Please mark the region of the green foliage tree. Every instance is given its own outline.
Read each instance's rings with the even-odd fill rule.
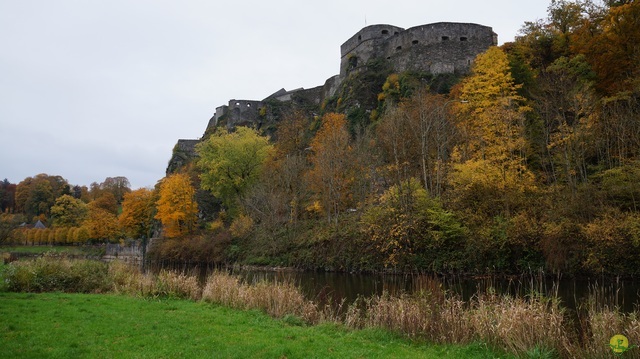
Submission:
[[[197,164],[202,172],[200,176],[202,188],[211,191],[216,197],[220,198],[228,209],[235,207],[237,199],[241,198],[249,187],[256,182],[262,169],[263,164],[273,151],[273,146],[266,137],[262,136],[255,130],[245,127],[237,127],[234,133],[223,130],[218,131],[197,146],[198,159]]]
[[[60,227],[73,227],[81,225],[83,221],[87,218],[88,212],[88,208],[86,204],[80,200],[75,198],[70,195],[63,195],[56,199],[55,205],[51,207],[51,213],[53,221],[53,225]]]
[[[2,181],[0,181],[0,212],[14,212],[15,208],[15,200],[16,184],[12,184],[6,178]]]
[[[451,212],[444,210],[438,200],[431,198],[428,193],[414,177],[399,185],[395,185],[390,188],[379,198],[379,202],[369,207],[362,217],[362,227],[368,237],[374,244],[376,250],[381,256],[385,266],[389,266],[410,269],[418,268],[435,270],[454,269],[461,269],[464,265],[464,251],[466,231],[462,225]]]
[[[0,213],[0,244],[8,243],[14,241],[13,234],[22,222],[23,219],[21,215],[14,214],[8,213]]]
[[[70,189],[66,180],[60,176],[52,176],[45,174],[40,174],[34,177],[28,177],[17,185],[16,190],[16,209],[20,212],[26,215],[27,219],[30,219],[40,215],[48,217],[50,209],[55,204],[55,199],[64,194],[70,194]]]

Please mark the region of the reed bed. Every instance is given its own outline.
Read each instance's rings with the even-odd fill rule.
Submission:
[[[310,323],[317,323],[321,317],[320,312],[314,303],[306,299],[300,290],[289,282],[271,282],[261,281],[255,284],[241,283],[240,278],[221,272],[215,272],[208,277],[203,291],[202,300],[240,309],[259,309],[274,317],[281,318],[287,315],[297,316]]]
[[[5,266],[2,276],[8,290],[37,292],[48,291],[77,291],[99,293],[109,292],[148,297],[173,297],[208,302],[239,309],[257,309],[279,318],[298,318],[306,323],[333,322],[353,328],[384,328],[415,339],[438,343],[453,343],[462,344],[480,342],[520,357],[600,358],[615,357],[608,344],[614,334],[625,334],[631,344],[640,344],[640,311],[622,312],[616,305],[615,292],[594,286],[590,300],[573,313],[564,308],[556,295],[544,296],[534,287],[529,294],[498,295],[490,288],[486,288],[467,300],[444,290],[436,278],[424,280],[414,294],[385,294],[361,299],[343,309],[326,304],[322,306],[305,298],[301,290],[289,281],[269,282],[265,280],[247,283],[236,276],[223,272],[213,272],[203,282],[195,275],[166,271],[155,274],[145,274],[118,261],[108,264],[98,262],[44,257],[33,261],[18,261]],[[640,358],[640,349],[634,348],[623,354],[623,358]]]

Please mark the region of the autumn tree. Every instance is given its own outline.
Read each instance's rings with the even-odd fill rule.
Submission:
[[[517,88],[510,72],[509,61],[505,53],[497,47],[493,47],[476,58],[471,75],[462,82],[461,89],[457,126],[462,140],[456,147],[455,151],[453,172],[450,178],[454,191],[454,197],[459,196],[460,204],[468,203],[468,195],[476,196],[478,188],[493,188],[496,196],[492,199],[500,206],[489,205],[508,215],[511,206],[521,201],[522,193],[535,187],[534,177],[526,165],[526,141],[524,135],[524,115],[529,109],[517,92]]]
[[[575,189],[578,183],[587,181],[587,159],[591,134],[591,130],[596,101],[592,91],[594,76],[583,55],[579,55],[572,58],[560,57],[549,66],[539,71],[537,91],[534,96],[535,102],[534,107],[542,122],[541,130],[543,141],[540,152],[544,167],[547,171],[546,177],[549,183],[559,183],[567,184],[570,188]]]
[[[89,210],[89,214],[88,218],[85,222],[84,226],[86,226],[90,233],[90,238],[102,241],[115,241],[121,238],[121,234],[117,217],[116,215],[92,203],[88,204]]]
[[[242,200],[244,211],[256,221],[271,229],[275,229],[283,223],[295,222],[302,213],[304,201],[308,196],[309,191],[304,182],[304,173],[308,167],[305,150],[309,147],[310,139],[307,132],[310,124],[310,118],[298,110],[286,114],[278,124],[275,136],[274,155],[265,162],[260,180],[256,183]]]
[[[189,233],[194,230],[197,219],[198,208],[194,198],[195,190],[191,184],[190,178],[184,174],[173,174],[163,179],[160,184],[159,193],[159,197],[156,203],[157,211],[155,218],[161,221],[166,237],[177,237]]]
[[[422,179],[423,185],[432,196],[440,196],[443,189],[448,160],[455,134],[455,128],[448,117],[447,108],[453,101],[447,101],[443,96],[431,94],[424,88],[409,99],[405,99],[396,107],[390,107],[382,119],[377,129],[378,134],[377,140],[388,162],[392,163],[397,185],[409,178],[417,177]]]
[[[67,181],[60,176],[52,176],[45,174],[40,174],[34,177],[28,177],[17,185],[16,190],[16,207],[18,211],[26,215],[29,220],[34,217],[41,215],[48,216],[51,207],[55,203],[55,199],[64,194],[70,194],[70,190]]]
[[[0,182],[0,212],[13,212],[15,208],[15,200],[16,184],[12,184],[6,178]]]
[[[119,217],[119,223],[125,234],[131,238],[140,238],[149,237],[153,223],[155,212],[154,198],[153,191],[143,188],[124,194],[124,199],[122,203],[122,212]]]
[[[320,200],[323,208],[329,221],[336,220],[340,212],[352,204],[352,197],[351,186],[357,173],[357,163],[353,162],[352,149],[349,142],[349,135],[344,114],[328,113],[322,117],[322,124],[311,143],[312,153],[310,157],[312,168],[307,175],[310,187],[316,194]]]
[[[90,202],[94,206],[102,209],[115,215],[117,215],[119,206],[116,198],[112,192],[108,191],[104,191],[96,198]]]
[[[581,43],[576,46],[576,51],[586,55],[587,59],[598,76],[597,88],[606,96],[614,96],[618,95],[627,96],[631,93],[640,94],[640,51],[638,47],[640,40],[640,1],[631,1],[610,7],[602,18],[588,19],[593,23],[595,28],[590,31],[582,31],[575,35],[581,37]]]
[[[237,127],[233,133],[225,130],[220,130],[211,135],[208,139],[199,144],[196,149],[199,157],[197,164],[202,171],[200,176],[202,188],[210,191],[217,197],[229,208],[235,207],[237,199],[242,197],[250,186],[256,182],[265,160],[269,157],[273,149],[267,137],[261,136],[256,130],[245,127]]]
[[[131,192],[129,180],[125,177],[121,176],[115,177],[108,177],[100,184],[100,188],[104,191],[111,193],[115,199],[117,203],[121,203],[123,199],[125,194]]]
[[[75,227],[81,225],[83,221],[87,218],[88,212],[88,208],[86,204],[80,200],[75,198],[70,195],[64,195],[59,197],[51,208],[51,213],[54,225],[60,227]]]
[[[419,138],[414,135],[420,132],[412,125],[410,116],[403,107],[389,105],[376,127],[376,143],[385,165],[379,169],[385,178],[394,185],[400,186],[411,178],[421,178],[419,168],[421,161],[416,161],[420,155],[420,145]]]

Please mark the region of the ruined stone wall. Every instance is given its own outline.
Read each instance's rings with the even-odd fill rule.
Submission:
[[[226,116],[226,125],[227,129],[231,129],[237,126],[254,126],[259,124],[260,116],[259,112],[263,105],[262,101],[248,100],[236,100],[234,99],[229,101]]]

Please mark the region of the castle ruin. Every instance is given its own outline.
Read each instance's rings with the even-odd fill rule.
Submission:
[[[371,25],[363,28],[341,45],[340,73],[326,80],[325,84],[311,89],[298,89],[290,91],[282,89],[262,100],[230,100],[227,105],[217,107],[207,126],[205,133],[218,126],[223,118],[228,129],[243,125],[261,128],[262,113],[267,101],[289,102],[295,97],[304,98],[307,102],[318,105],[323,101],[335,95],[344,81],[351,74],[365,71],[370,62],[376,60],[386,61],[396,73],[410,71],[437,75],[450,73],[467,74],[475,57],[489,48],[497,45],[497,36],[490,27],[471,23],[440,22],[422,25],[405,29],[391,25]],[[191,150],[192,140],[179,140],[180,150],[186,150],[185,143]]]

